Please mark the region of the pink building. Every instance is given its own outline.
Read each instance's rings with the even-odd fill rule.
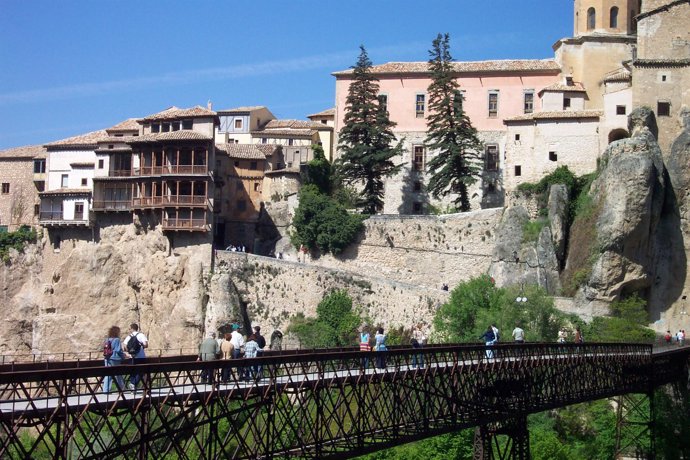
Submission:
[[[502,173],[505,155],[505,141],[507,128],[504,123],[505,119],[541,111],[542,100],[539,95],[544,89],[561,82],[561,69],[557,62],[551,59],[541,60],[502,60],[454,63],[457,74],[457,81],[464,96],[464,108],[478,132],[480,139],[485,145],[483,179],[477,183],[471,193],[473,209],[503,205]],[[400,174],[386,182],[386,191],[384,213],[414,214],[427,212],[430,204],[444,209],[449,206],[451,199],[434,202],[426,195],[424,184],[426,180],[425,166],[429,155],[423,144],[427,129],[428,103],[427,89],[431,81],[427,62],[400,62],[373,66],[372,72],[379,81],[381,100],[386,104],[391,120],[398,124],[393,130],[399,138],[404,138],[404,152],[400,160],[404,165]],[[336,96],[335,129],[336,135],[342,127],[348,90],[352,77],[352,69],[333,73],[336,78]]]

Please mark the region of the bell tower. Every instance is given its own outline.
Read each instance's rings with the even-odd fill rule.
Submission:
[[[635,16],[640,13],[642,0],[574,0],[574,37],[586,35],[632,35],[636,34]]]

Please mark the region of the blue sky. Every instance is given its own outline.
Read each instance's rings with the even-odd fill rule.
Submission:
[[[426,61],[430,44],[438,32],[451,34],[451,53],[456,60],[553,58],[552,43],[572,34],[572,0],[396,0],[335,0],[250,1],[172,0],[168,1],[0,0],[0,149],[48,142],[111,126],[127,118],[147,116],[173,105],[180,107],[205,106],[209,99],[216,110],[246,105],[265,105],[279,118],[302,118],[333,106],[335,81],[330,72],[346,69],[355,63],[360,43],[366,47],[374,64],[392,61]]]

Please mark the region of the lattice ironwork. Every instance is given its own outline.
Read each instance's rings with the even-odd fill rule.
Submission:
[[[483,426],[496,433],[510,425],[515,439],[517,427],[506,422],[515,417],[580,402],[634,392],[647,392],[651,387],[687,371],[687,353],[680,358],[664,357],[666,365],[680,365],[657,380],[652,374],[657,362],[650,346],[622,344],[525,344],[496,346],[491,359],[483,346],[429,346],[423,349],[400,348],[385,352],[383,368],[363,367],[362,352],[330,350],[214,362],[150,362],[134,366],[64,368],[67,362],[41,369],[14,367],[12,372],[0,372],[0,458],[28,458],[39,457],[99,459],[123,455],[141,458],[270,458],[290,456],[309,458],[345,458],[464,428]],[[137,393],[118,387],[109,393],[102,392],[103,377],[137,373],[143,377]],[[425,368],[412,367],[414,357],[424,354]],[[201,371],[211,371],[213,382],[201,383]],[[373,366],[377,354],[371,353],[368,363]]]
[[[649,460],[654,459],[653,412],[653,394],[627,394],[615,397],[616,413],[616,445],[615,458],[622,457]]]

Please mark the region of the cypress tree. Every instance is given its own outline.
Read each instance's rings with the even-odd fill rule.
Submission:
[[[344,125],[339,134],[339,147],[341,154],[338,166],[338,170],[343,182],[350,184],[357,183],[364,184],[359,196],[358,206],[367,214],[374,214],[383,207],[384,179],[396,173],[401,165],[395,165],[391,159],[402,152],[402,140],[394,147],[395,137],[392,130],[396,123],[391,122],[385,109],[379,102],[378,95],[379,88],[378,81],[371,73],[372,64],[364,47],[360,46],[361,51],[357,62],[353,69],[353,80],[349,87],[345,110]]]
[[[453,75],[453,61],[449,49],[449,35],[438,34],[430,51],[429,67],[432,81],[428,87],[429,101],[429,114],[427,122],[428,129],[425,144],[435,155],[427,164],[430,177],[428,189],[435,198],[453,193],[458,195],[454,202],[459,211],[470,211],[468,187],[476,182],[481,172],[481,157],[482,145],[477,136],[477,132],[463,109],[463,97],[458,84]]]

